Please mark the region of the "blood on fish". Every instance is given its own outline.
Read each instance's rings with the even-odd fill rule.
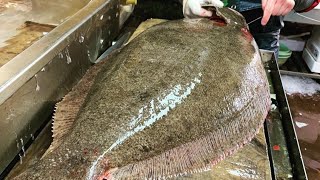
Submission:
[[[84,149],[83,152],[84,155],[87,155],[88,154],[88,150],[86,149]]]
[[[226,26],[227,25],[226,21],[222,18],[216,15],[211,16],[209,19],[212,20],[214,25],[221,26]]]
[[[99,151],[98,150],[97,148],[93,150],[94,155],[96,155],[97,156]]]
[[[280,150],[280,146],[278,145],[274,145],[273,148],[273,150],[278,151]]]
[[[249,30],[247,28],[243,27],[242,29],[241,27],[241,31],[245,38],[250,42],[253,40],[253,37]]]
[[[110,171],[111,173],[110,169],[110,165],[108,161],[109,160],[106,160],[102,162],[103,164],[103,168],[104,166],[103,170],[105,170],[100,174],[102,175],[99,175],[97,179],[100,180],[106,180],[111,179],[111,175]]]
[[[98,180],[107,180],[112,178],[110,176],[112,175],[108,172],[110,171],[106,171],[104,174],[98,177]]]

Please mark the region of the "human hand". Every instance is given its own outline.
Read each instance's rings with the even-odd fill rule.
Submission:
[[[183,0],[183,13],[186,18],[193,18],[204,17],[208,17],[212,16],[212,12],[202,8],[202,5],[206,5],[209,4],[219,8],[223,7],[223,2],[222,2],[219,0]]]
[[[262,18],[261,23],[262,25],[266,25],[269,20],[271,15],[276,16],[282,16],[287,14],[294,8],[295,2],[294,0],[262,0],[263,17]]]

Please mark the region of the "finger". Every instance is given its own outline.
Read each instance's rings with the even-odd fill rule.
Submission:
[[[263,14],[263,19],[262,17],[261,23],[262,25],[266,25],[270,18],[273,12],[274,6],[274,0],[268,0],[268,2],[265,7]]]
[[[292,10],[292,8],[288,8],[280,15],[284,15],[282,16],[289,14]]]
[[[277,2],[274,7],[274,9],[272,15],[277,16],[281,15],[287,8],[284,4],[278,1]]]
[[[287,6],[286,10],[284,10],[284,12],[280,15],[286,15],[290,13],[294,7],[295,3],[294,1],[290,1],[288,5]]]
[[[219,0],[207,0],[205,1],[209,4],[211,4],[216,7],[221,8],[224,6],[223,2]]]
[[[262,0],[262,9],[264,10],[268,0]]]
[[[277,13],[278,16],[283,15],[288,8],[286,7],[288,6],[282,5],[278,12]]]
[[[212,15],[212,11],[204,10],[206,9],[201,8],[201,12],[200,12],[199,16],[204,17],[211,17]]]

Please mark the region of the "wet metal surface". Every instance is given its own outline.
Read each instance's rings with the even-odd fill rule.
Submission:
[[[1,0],[0,5],[0,47],[9,44],[6,41],[14,37],[19,31],[18,29],[23,26],[26,21],[31,21],[42,24],[49,24],[57,26],[63,22],[75,13],[80,9],[84,7],[91,0],[58,0],[54,1],[40,0]]]
[[[0,67],[7,63],[8,62],[13,58],[31,45],[53,29],[56,27],[52,25],[40,24],[29,21],[27,21],[23,26],[18,29],[19,33],[10,39],[6,41],[6,45],[2,47],[0,47]]]
[[[303,180],[307,178],[304,165],[302,159],[301,153],[293,123],[289,109],[286,96],[283,89],[278,66],[274,59],[266,63],[265,66],[267,70],[269,78],[272,83],[271,93],[272,103],[271,112],[269,117],[270,119],[266,121],[267,132],[269,139],[269,148],[272,161],[272,165],[274,170],[274,178],[279,179],[291,179],[291,178]]]
[[[318,93],[311,95],[293,94],[288,96],[288,100],[290,105],[290,109],[292,113],[295,122],[295,126],[301,149],[308,176],[310,180],[316,180],[320,179],[320,128],[320,93]]]
[[[13,163],[15,163],[14,167],[8,174],[5,178],[4,177],[0,177],[1,180],[3,178],[7,180],[13,179],[16,176],[20,174],[26,170],[29,167],[33,165],[38,161],[39,161],[49,146],[52,141],[52,131],[51,133],[52,125],[52,121],[49,121],[42,130],[39,135],[32,138],[30,147],[26,147],[26,149],[24,155],[21,151],[21,157],[17,157],[18,160]]]
[[[294,126],[296,130],[303,159],[308,177],[311,180],[316,180],[320,179],[320,137],[319,139],[320,131],[320,127],[319,123],[320,117],[320,93],[315,91],[319,90],[319,85],[314,88],[315,84],[308,84],[308,80],[306,81],[303,80],[305,77],[312,78],[319,81],[319,74],[310,72],[309,68],[303,60],[300,52],[293,52],[293,54],[288,60],[285,64],[280,67],[282,75],[293,75],[291,76],[286,76],[291,79],[295,79],[298,81],[290,82],[283,82],[287,84],[284,85],[291,89],[290,90],[287,95],[291,113],[294,121]],[[301,79],[305,82],[299,82]],[[315,81],[312,83],[316,83]]]

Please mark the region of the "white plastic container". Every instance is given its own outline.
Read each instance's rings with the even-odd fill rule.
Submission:
[[[314,28],[311,38],[308,41],[304,50],[303,54],[303,58],[312,72],[320,73],[320,26],[318,26]]]
[[[308,49],[305,49],[303,52],[303,58],[308,66],[311,72],[320,73],[320,62],[315,61],[315,60],[311,54]]]

